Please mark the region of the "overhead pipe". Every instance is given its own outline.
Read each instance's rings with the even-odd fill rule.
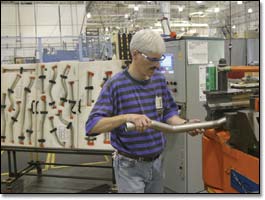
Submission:
[[[201,129],[216,128],[222,126],[225,122],[226,124],[226,118],[224,117],[222,118],[217,120],[211,121],[207,121],[203,122],[178,125],[171,125],[163,123],[153,120],[152,119],[150,128],[152,129],[166,133],[181,133],[191,131],[197,129]],[[126,125],[126,131],[132,131],[136,130],[136,125],[130,122],[127,122]]]

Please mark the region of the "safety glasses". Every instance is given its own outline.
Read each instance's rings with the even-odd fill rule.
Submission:
[[[165,59],[165,55],[163,55],[159,58],[155,58],[149,57],[143,53],[141,52],[139,52],[144,58],[152,62],[159,62],[164,60]]]

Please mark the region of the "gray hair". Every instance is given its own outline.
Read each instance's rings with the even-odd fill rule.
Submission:
[[[158,33],[153,31],[149,29],[145,29],[137,32],[136,33],[132,38],[131,42],[130,43],[130,50],[131,54],[134,50],[137,50],[143,53],[153,53],[164,54],[165,52],[165,44],[162,38]]]

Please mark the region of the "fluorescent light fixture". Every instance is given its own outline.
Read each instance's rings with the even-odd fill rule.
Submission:
[[[89,11],[86,16],[87,18],[91,18],[91,13]]]
[[[182,12],[184,8],[185,7],[179,6],[178,8],[179,12]]]
[[[244,2],[241,1],[237,1],[237,4],[240,5]]]
[[[126,14],[123,16],[127,19],[129,16],[130,15]]]
[[[214,12],[217,13],[221,10],[219,9],[221,8],[217,7],[215,9],[214,7]]]
[[[135,6],[134,9],[134,11],[139,11],[139,7],[137,6]]]
[[[201,4],[203,2],[201,1],[196,1],[197,4]]]
[[[248,11],[248,13],[252,13],[253,12],[252,8],[249,8]]]
[[[234,29],[237,27],[234,25],[231,27]]]
[[[188,14],[191,16],[196,16],[194,15],[202,16],[204,13],[201,11],[197,12],[195,12]]]
[[[106,27],[105,30],[107,33],[109,31],[108,27]]]
[[[209,27],[209,25],[205,23],[199,24],[198,22],[198,24],[186,22],[184,23],[176,23],[173,22],[169,24],[171,25],[169,26],[174,27],[203,27],[201,28],[205,27]],[[153,25],[156,27],[161,27],[161,23],[159,22],[157,22]]]

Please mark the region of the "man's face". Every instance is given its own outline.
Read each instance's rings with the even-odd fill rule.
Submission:
[[[154,74],[155,70],[159,69],[160,65],[160,61],[159,60],[161,59],[162,55],[157,53],[153,53],[145,54],[138,51],[136,51],[135,54],[135,62],[137,66],[140,73],[141,74],[146,77],[150,77]]]

